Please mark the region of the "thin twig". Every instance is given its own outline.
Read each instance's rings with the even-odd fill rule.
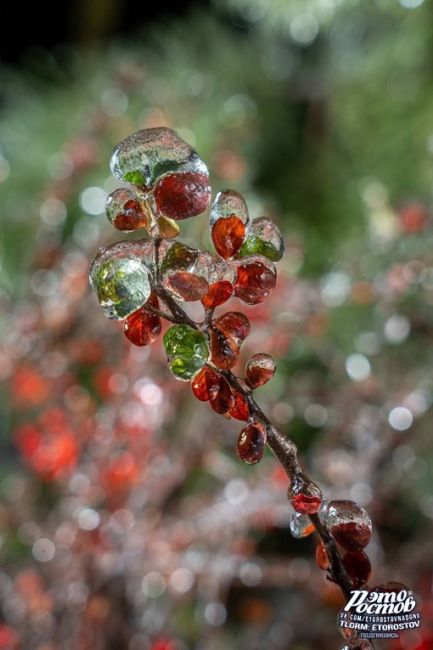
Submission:
[[[170,314],[169,314],[150,305],[146,304],[143,307],[146,311],[153,315],[158,316],[167,320],[173,323],[178,323],[178,320]]]
[[[248,402],[250,415],[259,420],[265,425],[267,433],[267,444],[283,467],[290,481],[297,475],[301,474],[308,478],[299,462],[297,448],[295,444],[284,434],[275,427],[256,402],[250,389],[232,372],[217,369],[227,380],[232,388],[242,393]],[[330,563],[329,575],[331,580],[338,585],[347,601],[352,588],[350,580],[344,568],[343,563],[335,542],[327,527],[320,519],[318,515],[314,514],[309,517],[327,552]],[[183,324],[187,324],[197,330],[201,330],[200,326],[191,319],[169,294],[162,288],[157,288],[158,295],[171,312],[172,316],[169,320]]]
[[[230,384],[243,394],[248,401],[251,415],[263,422],[266,427],[267,435],[267,444],[283,467],[290,481],[296,475],[301,473],[306,476],[299,462],[297,448],[295,444],[284,434],[275,427],[257,404],[249,390],[244,388],[235,375],[230,371],[224,373]],[[326,549],[331,566],[330,572],[332,579],[340,588],[347,600],[349,597],[352,586],[342,563],[341,557],[332,536],[324,523],[320,519],[316,514],[309,517],[314,526]]]
[[[163,300],[170,311],[172,315],[172,321],[174,317],[176,323],[182,324],[186,324],[195,329],[200,330],[199,326],[180,308],[174,299],[170,296],[166,290],[161,287],[157,287],[155,290],[156,294]]]

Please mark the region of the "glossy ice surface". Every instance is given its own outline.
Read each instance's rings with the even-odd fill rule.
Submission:
[[[162,283],[165,289],[176,299],[189,302],[198,300],[204,296],[207,292],[209,287],[208,282],[208,256],[207,254],[187,246],[181,242],[175,242],[167,251],[163,258],[160,270]]]
[[[146,196],[141,190],[124,187],[114,190],[108,197],[106,203],[106,212],[107,218],[113,226],[119,230],[126,232],[130,232],[140,228],[151,229],[154,220],[145,200]]]
[[[239,251],[239,256],[242,257],[259,254],[273,261],[278,261],[283,257],[284,251],[284,242],[279,228],[267,217],[260,217],[252,221],[248,229],[245,240]]]
[[[314,526],[307,515],[296,512],[292,515],[290,522],[290,531],[293,537],[298,538],[302,538],[310,535],[314,530]]]
[[[261,459],[264,452],[266,441],[266,431],[264,425],[259,422],[253,422],[245,426],[242,430],[238,438],[237,449],[238,456],[247,464],[257,464]]]
[[[158,179],[167,174],[175,172],[193,172],[208,175],[207,167],[192,147],[177,135],[175,131],[166,127],[144,129],[132,134],[117,145],[114,150],[110,163],[110,167],[113,174],[117,179],[129,182],[140,187],[151,188]]]
[[[270,355],[263,353],[259,353],[252,356],[247,362],[245,372],[245,380],[249,387],[256,388],[265,384],[272,378],[275,372],[276,368],[274,360]]]
[[[121,320],[126,318],[132,313],[144,305],[151,293],[151,276],[150,272],[152,262],[153,246],[152,242],[144,241],[129,242],[120,242],[100,250],[92,262],[90,270],[90,282],[96,293],[104,313],[108,318]]]
[[[175,325],[169,328],[164,335],[163,340],[171,372],[179,379],[186,381],[191,380],[194,376],[205,364],[208,359],[209,351],[205,335],[188,325],[181,325]]]
[[[217,194],[212,206],[210,216],[210,223],[211,229],[218,220],[232,217],[236,217],[245,226],[248,224],[249,218],[248,208],[244,198],[241,194],[233,190],[225,190]]]
[[[244,302],[251,305],[258,304],[264,301],[276,284],[276,272],[274,264],[265,257],[259,255],[255,255],[240,260],[236,262],[237,270],[237,278],[235,282],[234,291],[235,295]]]
[[[369,543],[372,533],[372,525],[370,517],[366,510],[353,501],[345,500],[333,500],[328,505],[326,516],[326,523],[336,541],[348,551],[362,550]]]
[[[293,476],[288,492],[288,496],[294,509],[301,514],[307,514],[309,515],[317,513],[321,505],[322,499],[322,494],[320,488],[312,481],[301,474]]]

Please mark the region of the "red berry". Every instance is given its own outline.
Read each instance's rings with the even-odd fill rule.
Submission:
[[[220,255],[225,259],[233,257],[238,251],[242,245],[245,234],[245,225],[237,216],[233,215],[226,218],[220,218],[213,225],[211,233],[212,238],[215,248]]]
[[[256,388],[265,384],[273,377],[276,368],[275,363],[271,356],[267,354],[259,353],[250,358],[246,365],[245,376],[245,381],[250,388]]]
[[[331,532],[335,540],[345,549],[350,551],[355,550],[362,550],[369,542],[372,534],[371,529],[367,525],[354,522],[349,522],[345,523],[340,523],[331,527]]]
[[[169,277],[167,283],[169,289],[179,296],[179,298],[187,302],[196,301],[203,297],[208,292],[208,284],[205,278],[190,272],[184,271],[175,271]]]
[[[231,296],[233,292],[233,287],[231,283],[227,281],[223,280],[223,281],[216,282],[210,285],[208,291],[205,296],[202,297],[201,301],[205,308],[209,309],[213,309],[227,301]]]
[[[249,334],[250,330],[250,324],[248,318],[243,313],[231,311],[225,313],[215,320],[214,327],[221,331],[226,337],[235,339],[239,346]]]
[[[222,375],[218,375],[218,388],[216,392],[215,396],[211,395],[210,400],[210,404],[213,410],[220,414],[224,414],[228,412],[234,405],[234,398],[229,385],[226,379]]]
[[[210,344],[212,356],[211,357],[212,361],[217,367],[227,370],[232,368],[238,362],[240,345],[249,333],[250,329],[250,324],[246,316],[239,312],[227,312],[216,319],[210,332]]]
[[[355,589],[359,588],[367,582],[371,573],[371,565],[368,556],[362,551],[350,551],[345,554],[343,558],[343,565]]]
[[[149,228],[153,220],[146,202],[146,197],[144,193],[134,189],[123,187],[115,190],[107,197],[106,206],[106,212],[108,220],[118,229],[124,231],[133,231],[139,228]]]
[[[117,229],[127,231],[131,231],[141,227],[146,227],[149,222],[149,218],[143,211],[142,207],[138,201],[134,200],[129,200],[124,204],[122,212],[117,215],[114,221],[114,224]]]
[[[191,172],[185,173],[175,173],[164,177],[156,183],[154,194],[156,206],[159,212],[166,216],[176,220],[180,220],[200,214],[208,207],[211,196],[211,190],[208,183],[208,175]]]
[[[319,568],[323,570],[328,570],[331,566],[329,558],[325,547],[321,541],[316,547],[315,558],[316,556],[316,563]]]
[[[291,500],[291,502],[295,510],[303,514],[315,514],[319,509],[321,504],[321,500],[320,498],[303,494],[299,494],[294,496]]]
[[[320,488],[312,481],[306,478],[301,473],[293,477],[288,491],[288,495],[292,505],[295,510],[300,513],[309,515],[317,513],[322,503],[322,494]]]
[[[228,370],[232,368],[237,363],[239,356],[239,345],[235,339],[226,337],[219,329],[213,328],[210,331],[210,340],[211,360],[214,365],[221,369]]]
[[[372,525],[370,517],[367,511],[355,502],[348,500],[334,500],[329,503],[326,512],[325,522],[336,541],[348,551],[362,550],[369,543],[372,533]]]
[[[192,389],[195,396],[202,401],[209,401],[213,410],[221,414],[225,414],[234,406],[235,400],[227,380],[220,374],[207,366],[204,366],[195,376],[192,381]]]
[[[253,261],[245,261],[239,264],[237,277],[234,288],[235,295],[246,303],[254,305],[263,301],[275,286],[276,282],[276,273],[274,265],[263,257],[259,260],[256,256]]]
[[[134,344],[138,346],[145,346],[156,340],[161,332],[161,317],[152,314],[146,310],[146,304],[155,308],[159,308],[158,298],[152,294],[144,306],[129,316],[125,321],[123,326],[125,336]]]
[[[249,417],[249,409],[248,402],[246,398],[242,393],[238,391],[233,391],[234,399],[234,404],[230,411],[230,415],[235,418],[242,421],[247,421]]]
[[[240,433],[237,444],[237,453],[240,458],[248,464],[255,464],[259,462],[263,455],[266,442],[266,430],[263,424],[256,422],[247,425]]]
[[[207,366],[204,366],[194,377],[191,384],[193,393],[200,401],[208,401],[215,395],[218,389],[218,373]]]

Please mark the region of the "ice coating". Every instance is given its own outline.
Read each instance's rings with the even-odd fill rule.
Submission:
[[[161,332],[162,325],[161,318],[157,315],[152,313],[147,309],[159,309],[159,303],[157,295],[152,293],[145,305],[133,313],[124,321],[123,326],[124,333],[127,339],[131,341],[134,345],[141,346],[149,345],[157,339]]]
[[[161,273],[163,277],[168,273],[178,271],[192,271],[197,260],[199,252],[195,249],[188,246],[182,242],[175,242],[165,247],[165,251],[162,246],[160,246],[160,251],[165,253],[161,264]]]
[[[263,385],[272,378],[275,372],[276,368],[274,360],[270,355],[263,353],[257,353],[248,360],[245,371],[245,378],[247,385],[251,388],[256,388]]]
[[[212,409],[218,413],[223,414],[227,413],[235,404],[235,400],[228,382],[222,375],[205,365],[194,377],[191,384],[193,393],[200,401],[209,401]]]
[[[248,424],[243,428],[239,435],[237,443],[237,453],[240,459],[246,463],[251,465],[259,462],[263,456],[266,442],[266,430],[264,426],[261,422],[256,421]]]
[[[209,204],[211,196],[211,189],[209,185],[209,178],[207,174],[192,172],[186,172],[180,171],[173,173],[167,174],[156,183],[154,190],[154,206],[157,213],[173,219],[177,221],[189,218],[200,214],[206,210]]]
[[[237,217],[242,222],[245,227],[248,224],[249,218],[248,208],[245,200],[241,194],[234,190],[225,190],[218,193],[212,205],[210,216],[210,224],[211,228],[219,219],[225,219],[231,217]]]
[[[124,187],[116,189],[107,197],[106,206],[106,212],[107,218],[114,227],[125,232],[131,232],[142,227],[151,231],[153,219],[150,211],[145,201],[146,196],[141,190]]]
[[[208,292],[208,259],[206,254],[191,248],[180,242],[174,242],[167,251],[163,259],[161,266],[161,277],[163,286],[174,298],[185,301],[193,301],[198,300]]]
[[[234,284],[237,274],[235,267],[218,256],[207,252],[203,253],[207,256],[208,263],[209,285],[217,282],[226,281]]]
[[[172,239],[177,237],[180,233],[180,229],[176,221],[164,216],[159,216],[157,222],[157,226],[160,237],[164,239]]]
[[[237,276],[234,293],[239,298],[247,304],[258,304],[264,300],[275,286],[276,282],[276,270],[274,264],[267,258],[261,255],[253,255],[235,261],[237,268]]]
[[[314,530],[314,526],[308,516],[309,515],[302,514],[298,512],[294,512],[292,516],[290,522],[290,531],[292,536],[299,539],[310,535]]]
[[[210,334],[211,360],[219,368],[227,370],[233,367],[239,358],[240,346],[249,333],[250,329],[250,324],[247,317],[243,314],[239,312],[227,312],[214,321]]]
[[[225,280],[218,282],[210,284],[207,292],[201,299],[203,306],[207,309],[214,309],[218,306],[223,304],[232,296],[233,292],[233,287],[231,283]]]
[[[240,346],[243,341],[248,337],[251,328],[249,320],[242,312],[229,311],[218,317],[214,322],[214,328],[218,329],[225,337],[233,340],[237,346]]]
[[[317,513],[320,508],[322,500],[322,494],[319,486],[302,474],[296,474],[291,478],[291,482],[288,491],[288,497],[294,509],[299,513],[309,515]]]
[[[371,565],[368,556],[362,551],[350,551],[345,554],[343,558],[343,566],[350,579],[354,589],[358,589],[364,585],[368,580],[371,574]]]
[[[241,194],[232,190],[227,190],[217,194],[211,209],[210,220],[210,227],[212,240],[219,255],[225,259],[233,258],[238,252],[244,241],[246,226],[249,219],[247,206],[245,201]]]
[[[153,243],[148,241],[123,241],[101,249],[95,257],[91,265],[89,277],[92,286],[96,293],[101,306],[107,318],[122,320],[144,305],[151,293],[151,266],[153,251]]]
[[[115,147],[110,162],[111,171],[116,178],[146,188],[152,187],[158,179],[167,174],[175,172],[194,172],[199,174],[208,175],[207,167],[192,147],[177,135],[172,129],[165,127],[159,127],[140,130],[126,138]]]
[[[334,500],[329,503],[326,515],[326,523],[336,541],[348,551],[356,551],[361,550],[369,543],[372,533],[372,525],[370,517],[367,511],[355,502],[348,500]]]
[[[204,366],[208,359],[209,354],[209,350],[205,335],[188,325],[179,324],[169,328],[164,335],[163,341],[167,356],[170,369],[176,378],[185,381],[191,380],[198,371]]]
[[[266,217],[259,217],[251,222],[247,232],[246,237],[239,251],[239,257],[244,257],[248,255],[260,254],[273,261],[278,261],[283,257],[284,251],[284,242],[280,230],[271,220]]]

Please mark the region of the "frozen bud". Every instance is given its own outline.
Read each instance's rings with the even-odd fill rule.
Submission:
[[[343,558],[343,565],[351,581],[353,588],[357,589],[365,584],[369,579],[371,572],[371,565],[368,556],[362,551],[348,551]]]
[[[249,464],[257,464],[261,459],[264,452],[266,441],[266,430],[263,424],[259,422],[252,422],[243,428],[239,436],[237,446],[237,453],[240,459]]]
[[[270,292],[275,287],[276,281],[276,272],[274,264],[266,258],[260,255],[254,255],[237,260],[235,262],[237,269],[237,277],[235,283],[234,290],[235,296],[247,304],[254,305],[263,302]]]
[[[293,507],[298,513],[311,515],[318,512],[322,501],[322,494],[320,488],[313,482],[302,474],[298,474],[293,477],[288,490],[288,496]]]
[[[145,241],[124,241],[100,250],[92,262],[90,270],[90,282],[98,297],[101,307],[108,318],[120,320],[126,318],[145,304],[151,294],[151,268],[148,262],[152,260],[153,248],[153,243]]]
[[[269,354],[259,353],[252,356],[247,362],[245,372],[245,381],[250,388],[256,388],[261,386],[268,382],[274,375],[276,368],[274,360]]]
[[[172,129],[164,127],[144,129],[130,135],[115,147],[110,163],[111,171],[117,179],[128,182],[143,188],[151,188],[160,178],[180,172],[199,174],[208,176],[207,167],[192,147],[177,135]]]
[[[207,344],[206,337],[202,333],[188,325],[174,325],[167,330],[164,335],[163,341],[169,364],[170,369],[176,378],[185,381],[191,380],[198,371],[206,364],[209,354],[209,349]]]
[[[244,257],[250,255],[261,255],[273,261],[279,261],[282,257],[284,253],[284,242],[280,231],[276,225],[267,217],[260,217],[252,221],[248,229],[245,240],[240,249],[239,256]]]
[[[302,538],[310,535],[314,530],[314,526],[307,515],[302,514],[298,512],[294,512],[292,516],[290,522],[290,531],[293,537],[298,538]]]
[[[206,294],[209,288],[207,279],[208,275],[208,260],[206,254],[187,246],[180,242],[175,242],[168,249],[162,261],[160,268],[160,272],[164,288],[176,299],[188,302],[199,300]]]
[[[372,533],[372,525],[371,520],[366,510],[354,502],[347,500],[336,500],[329,503],[326,515],[325,522],[334,538],[342,547],[349,551],[361,550],[369,543]]]
[[[210,221],[211,236],[216,250],[224,259],[229,259],[236,255],[242,245],[245,235],[246,226],[249,220],[247,205],[241,194],[232,190],[229,190],[218,193],[211,208]]]
[[[144,193],[139,190],[128,188],[119,188],[109,195],[106,202],[106,214],[108,219],[113,226],[119,230],[126,232],[130,232],[142,228],[150,231],[153,226],[153,218],[150,210],[146,202],[146,197]]]

